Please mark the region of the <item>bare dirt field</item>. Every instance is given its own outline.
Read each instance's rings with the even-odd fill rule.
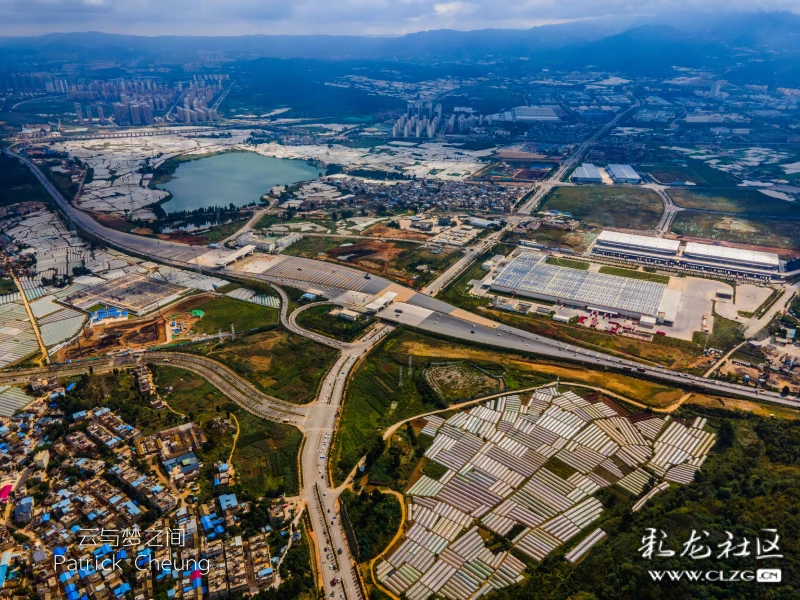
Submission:
[[[406,229],[401,229],[389,227],[383,224],[378,224],[366,230],[362,235],[366,237],[377,237],[375,238],[388,237],[413,241],[426,242],[430,240],[431,236],[425,234],[420,232]]]
[[[74,342],[58,351],[53,359],[58,362],[96,356],[121,351],[127,348],[138,349],[167,342],[166,320],[161,314],[142,319],[100,325],[85,329],[80,336]]]

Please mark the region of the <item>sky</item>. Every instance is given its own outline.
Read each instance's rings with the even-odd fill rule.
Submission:
[[[438,29],[528,28],[533,26],[599,18],[627,19],[665,13],[676,14],[689,10],[707,12],[725,11],[784,10],[800,13],[800,0],[504,0],[335,0],[128,0],[0,0],[0,36],[35,35],[54,32],[95,31],[143,35],[226,35],[271,34],[392,35]]]

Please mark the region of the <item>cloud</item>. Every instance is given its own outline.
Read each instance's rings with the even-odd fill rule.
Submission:
[[[507,2],[492,0],[338,0],[334,2],[321,0],[136,0],[0,0],[0,35],[27,35],[54,32],[91,30],[144,35],[192,35],[287,34],[395,34],[443,28],[461,29],[506,28],[525,28],[533,25],[605,17],[619,18],[686,11],[727,11],[782,10],[800,12],[798,0],[620,0],[514,0]]]

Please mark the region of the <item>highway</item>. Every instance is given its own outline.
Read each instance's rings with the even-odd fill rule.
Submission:
[[[242,407],[257,415],[273,421],[302,425],[308,414],[308,405],[298,405],[278,399],[263,393],[252,384],[215,360],[206,357],[185,353],[156,351],[143,354],[141,359],[146,363],[179,368],[193,372],[205,379]]]
[[[460,275],[463,271],[467,269],[476,258],[480,256],[488,249],[495,245],[500,239],[506,228],[494,232],[479,240],[475,245],[464,248],[462,256],[452,265],[434,280],[421,289],[421,293],[431,296],[435,296],[448,284]]]
[[[558,187],[562,179],[568,171],[571,168],[580,160],[588,149],[603,135],[610,130],[625,116],[637,108],[641,102],[636,98],[631,106],[626,110],[619,113],[610,121],[600,129],[588,140],[580,144],[575,152],[574,152],[545,180],[539,183],[537,189],[528,201],[521,207],[517,211],[518,214],[530,214],[537,208],[542,200],[554,187]]]
[[[441,311],[433,311],[420,322],[418,318],[419,311],[412,309],[405,310],[402,303],[394,303],[379,313],[381,319],[392,323],[409,325],[425,331],[471,342],[528,352],[550,358],[562,359],[600,369],[606,368],[683,387],[697,387],[714,394],[743,397],[800,409],[800,400],[782,396],[778,393],[765,391],[761,393],[751,387],[701,377],[648,365],[560,342],[519,329],[504,325],[493,327],[465,320]],[[416,306],[412,297],[408,305]]]
[[[99,224],[89,215],[73,207],[47,179],[33,163],[24,157],[20,157],[33,171],[65,213],[80,227],[91,234],[117,247],[162,263],[184,268],[195,268],[191,261],[198,256],[207,252],[207,248],[157,240],[109,229]],[[658,369],[625,359],[619,359],[600,353],[580,349],[570,355],[571,360],[593,366],[606,366],[615,365],[621,368],[627,366],[638,370],[639,374],[660,380],[690,385],[715,393],[733,393],[741,397],[787,405],[797,405],[792,401],[772,392],[761,393],[753,388],[695,377],[665,369]],[[464,338],[464,328],[469,326],[469,320],[454,319],[451,330],[427,319],[418,327],[464,339],[478,339],[468,332]],[[538,342],[537,354],[564,359],[564,349],[558,347],[553,340],[516,330],[517,337],[533,336],[525,343]],[[463,311],[421,293],[416,293],[409,299],[410,304],[432,309],[444,314],[458,313],[464,316]],[[281,322],[294,332],[345,350],[345,345],[331,341],[325,341],[323,336],[307,332],[288,319],[285,310],[288,298],[282,293]],[[483,342],[500,347],[507,347],[508,340],[493,336]],[[263,275],[253,278],[262,281],[269,281],[269,277]],[[638,106],[638,101],[625,113],[621,113],[617,118]],[[616,120],[612,120],[604,129],[613,126]],[[235,273],[236,277],[243,278],[242,273]],[[451,269],[447,270],[441,277],[447,276]],[[224,274],[225,270],[213,272]],[[303,275],[298,273],[298,281]]]
[[[799,408],[800,402],[771,392],[758,393],[755,389],[654,367],[561,343],[517,329],[495,323],[481,324],[480,318],[430,297],[467,267],[473,259],[496,241],[497,232],[486,237],[420,293],[411,293],[406,305],[409,309],[401,313],[395,312],[403,303],[391,305],[379,314],[381,321],[361,339],[349,344],[307,331],[296,324],[296,314],[288,315],[289,299],[281,288],[276,288],[281,298],[280,318],[283,325],[292,332],[339,349],[341,354],[322,381],[317,400],[308,406],[293,405],[268,396],[219,363],[201,356],[162,351],[146,353],[144,361],[187,369],[205,378],[244,408],[268,419],[297,425],[306,436],[300,463],[302,484],[300,496],[308,509],[318,537],[318,555],[321,563],[326,598],[343,592],[347,598],[362,598],[359,584],[352,567],[355,563],[346,544],[337,514],[338,490],[333,489],[328,478],[328,455],[335,432],[348,378],[360,358],[393,329],[393,324],[405,324],[433,333],[504,349],[524,350],[545,357],[562,359],[596,368],[608,368],[667,383],[704,390],[715,394],[732,395]],[[111,245],[155,261],[183,268],[194,268],[193,260],[209,249],[141,237],[105,228],[87,214],[73,207],[45,177],[33,163],[21,157],[76,226]],[[324,545],[344,553],[328,560]],[[57,366],[64,373],[75,371],[75,364]],[[104,361],[87,362],[79,368],[87,370],[90,364],[109,366]],[[5,375],[19,378],[23,371]],[[234,275],[240,279],[248,277],[237,271]],[[341,584],[331,584],[334,577],[341,580]],[[326,531],[318,529],[322,522],[326,523]],[[329,542],[325,542],[325,535],[330,532]],[[213,271],[224,276],[227,271]],[[269,280],[262,275],[258,280]]]

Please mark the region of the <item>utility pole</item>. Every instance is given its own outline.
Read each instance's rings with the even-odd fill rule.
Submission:
[[[235,337],[235,327],[234,323],[231,323],[231,341],[233,341]]]

